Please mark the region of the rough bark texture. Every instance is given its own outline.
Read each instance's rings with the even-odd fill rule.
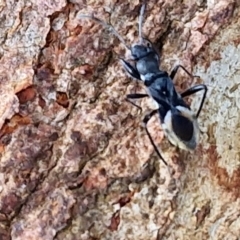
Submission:
[[[202,131],[200,143],[195,153],[177,152],[164,137],[157,117],[149,121],[149,128],[154,140],[162,150],[166,159],[176,173],[170,174],[168,170],[158,159],[141,124],[142,118],[153,106],[150,100],[140,100],[143,110],[141,114],[130,104],[125,101],[125,95],[137,90],[144,92],[143,86],[129,79],[118,61],[118,56],[124,56],[124,48],[110,32],[91,20],[79,19],[79,14],[94,14],[104,20],[109,20],[129,44],[137,40],[137,19],[141,5],[140,1],[111,1],[57,0],[13,1],[7,0],[0,3],[0,34],[1,38],[0,53],[0,89],[1,95],[0,116],[0,239],[34,239],[38,240],[63,239],[115,239],[123,240],[192,239],[237,240],[240,236],[240,159],[239,155],[240,117],[240,5],[238,0],[221,0],[217,1],[185,0],[148,1],[143,30],[145,35],[158,46],[161,56],[161,68],[170,71],[178,62],[195,74],[200,76],[202,80],[192,79],[180,72],[175,80],[177,89],[181,91],[198,82],[205,82],[209,88],[207,100],[198,122]],[[197,95],[191,98],[193,110],[200,100]]]

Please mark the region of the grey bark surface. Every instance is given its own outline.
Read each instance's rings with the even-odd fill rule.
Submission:
[[[139,1],[19,1],[5,1],[1,3],[0,46],[0,90],[2,99],[0,103],[0,239],[37,239],[72,239],[136,240],[183,239],[240,240],[240,161],[239,157],[240,115],[240,5],[237,0],[203,1],[148,1],[143,28],[144,35],[156,44],[161,54],[161,68],[169,72],[178,63],[200,78],[192,79],[180,71],[174,82],[179,92],[197,83],[205,83],[209,90],[199,121],[201,132],[200,144],[194,153],[178,151],[164,137],[157,116],[149,122],[149,130],[168,163],[176,171],[171,175],[165,165],[158,159],[142,126],[143,115],[155,107],[149,99],[141,100],[142,113],[124,100],[127,93],[145,92],[145,88],[128,77],[117,59],[126,55],[124,47],[109,31],[93,21],[79,18],[79,14],[92,14],[111,23],[130,45],[137,40],[138,32],[137,21],[141,5]],[[195,110],[200,100],[198,94],[188,99]]]

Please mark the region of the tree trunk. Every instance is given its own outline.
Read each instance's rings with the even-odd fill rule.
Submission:
[[[80,18],[81,14],[94,15],[104,21],[110,22],[129,46],[138,40],[138,18],[141,5],[140,1],[46,1],[24,2],[20,0],[1,3],[1,73],[0,88],[2,99],[0,103],[0,149],[1,153],[0,170],[0,239],[28,240],[69,239],[140,240],[185,239],[240,240],[240,161],[239,156],[240,60],[240,3],[236,0],[202,1],[147,1],[147,8],[144,15],[143,34],[154,43],[161,56],[161,68],[169,73],[176,64],[180,64],[200,78],[191,78],[180,70],[174,80],[175,88],[180,92],[198,83],[205,83],[208,87],[207,99],[199,118],[201,133],[200,142],[196,150],[192,153],[177,149],[171,145],[163,134],[158,116],[153,117],[148,124],[149,131],[170,167],[174,170],[170,172],[157,156],[142,125],[143,116],[155,107],[149,98],[138,101],[142,108],[142,112],[125,100],[126,94],[146,91],[142,83],[129,78],[119,61],[120,57],[126,58],[125,46],[107,29],[92,20]],[[194,111],[198,105],[200,98],[197,94],[187,100]]]

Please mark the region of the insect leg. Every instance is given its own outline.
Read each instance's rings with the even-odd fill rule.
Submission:
[[[194,86],[188,89],[182,93],[181,94],[181,95],[183,98],[187,96],[191,95],[197,92],[202,90],[204,91],[200,105],[196,115],[196,117],[198,117],[201,111],[206,97],[207,91],[208,90],[206,85],[202,84],[201,84]]]
[[[138,80],[141,80],[140,75],[136,68],[128,62],[125,60],[121,58],[120,60],[124,68],[130,75],[132,77]]]
[[[132,99],[138,99],[146,97],[150,97],[149,96],[148,94],[134,93],[136,94],[129,94],[128,93],[127,98]]]
[[[175,79],[174,78],[176,74],[179,69],[179,68],[183,68],[181,69],[184,70],[191,78],[195,77],[199,77],[200,76],[193,75],[185,68],[181,65],[177,65],[177,67],[176,65],[172,71],[171,70],[170,77],[171,79]]]
[[[138,105],[131,101],[130,99],[138,99],[148,97],[150,96],[147,94],[136,93],[134,94],[130,94],[126,95],[126,100],[134,106],[138,108],[140,111],[141,112],[142,112],[142,108]]]
[[[157,154],[159,157],[163,162],[167,167],[168,165],[167,163],[164,159],[159,151],[152,138],[148,130],[147,125],[148,121],[152,118],[151,117],[158,113],[158,109],[152,111],[144,117],[143,121],[145,128],[147,134],[151,143],[154,148],[154,149],[157,153]]]

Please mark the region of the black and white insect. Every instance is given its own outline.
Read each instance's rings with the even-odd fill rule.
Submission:
[[[143,121],[147,135],[156,152],[165,165],[168,165],[158,149],[152,138],[148,129],[147,124],[151,117],[158,113],[159,115],[163,130],[171,144],[185,150],[194,150],[198,144],[200,132],[197,119],[202,109],[207,93],[207,86],[203,84],[196,85],[188,89],[182,93],[178,93],[174,87],[173,80],[179,68],[183,69],[190,77],[194,77],[182,66],[178,64],[169,74],[159,68],[160,64],[160,57],[156,50],[151,42],[142,36],[142,29],[143,17],[146,5],[147,4],[143,4],[140,11],[139,20],[139,38],[138,42],[129,47],[121,36],[117,32],[112,25],[108,24],[96,17],[87,15],[81,15],[80,18],[88,18],[97,22],[110,30],[124,45],[131,53],[131,63],[124,59],[120,59],[124,68],[129,75],[135,79],[143,82],[147,90],[147,94],[137,93],[127,95],[127,99],[135,106],[141,109],[141,108],[130,100],[151,97],[157,104],[158,108],[152,111],[144,117]],[[191,111],[190,107],[184,100],[184,98],[200,91],[204,91],[202,97],[197,113]]]

